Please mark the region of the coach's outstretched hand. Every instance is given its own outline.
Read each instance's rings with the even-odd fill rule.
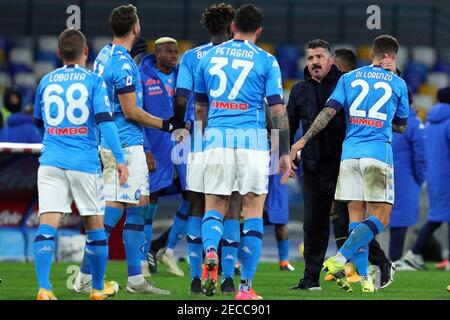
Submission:
[[[160,128],[164,131],[171,133],[176,130],[185,128],[186,124],[184,121],[177,120],[175,117],[172,117],[167,120],[163,120],[162,128]]]
[[[119,177],[119,183],[120,185],[124,185],[128,178],[129,174],[127,166],[123,163],[119,163],[118,165],[117,163],[117,169]]]

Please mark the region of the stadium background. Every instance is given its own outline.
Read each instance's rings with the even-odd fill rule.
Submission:
[[[449,85],[450,63],[450,2],[437,0],[424,2],[419,0],[379,1],[308,1],[267,0],[252,2],[262,8],[265,14],[264,31],[258,45],[277,56],[282,69],[285,93],[289,93],[290,87],[301,78],[305,64],[303,48],[306,41],[319,37],[330,42],[334,48],[347,47],[358,53],[360,66],[368,63],[370,51],[370,43],[376,35],[387,33],[396,36],[401,44],[398,60],[398,66],[403,76],[415,94],[415,107],[423,120],[428,110],[434,103],[437,89]],[[163,1],[134,1],[98,0],[92,1],[0,0],[0,98],[7,86],[15,85],[23,92],[25,110],[31,107],[36,86],[41,76],[60,65],[55,53],[57,44],[56,37],[66,26],[66,20],[71,15],[65,12],[70,5],[78,5],[81,10],[81,28],[88,38],[91,50],[89,62],[92,63],[99,49],[111,39],[107,21],[112,8],[129,2],[136,5],[141,18],[142,36],[147,37],[150,52],[153,40],[161,36],[171,36],[179,41],[180,55],[186,50],[209,40],[206,31],[202,29],[199,22],[202,10],[216,1],[169,0]],[[25,260],[31,257],[31,246],[36,224],[36,196],[35,181],[37,165],[37,156],[12,154],[8,151],[0,154],[0,260]],[[290,207],[291,256],[293,260],[299,259],[297,248],[302,240],[301,226],[303,211],[301,191],[296,180],[292,180],[289,185]],[[177,206],[178,197],[162,198],[155,225],[157,234],[170,223]],[[366,20],[371,15],[365,12],[370,4],[377,4],[381,9],[381,30],[369,30],[366,26]],[[277,260],[276,245],[272,228],[268,228],[264,248],[263,260]],[[74,235],[80,221],[76,216],[67,221],[66,229],[61,234]],[[424,187],[421,199],[421,220],[416,229],[421,225],[427,214],[427,201]],[[447,244],[444,227],[437,234],[445,250]],[[387,232],[381,235],[383,248],[387,247]],[[177,247],[176,254],[183,255],[185,248],[184,244]],[[59,258],[63,258],[69,252],[78,248],[66,248]],[[227,1],[237,7],[246,1]],[[329,252],[334,252],[334,243],[330,240]],[[412,229],[407,245],[411,244],[414,234]],[[1,108],[4,99],[0,99]]]

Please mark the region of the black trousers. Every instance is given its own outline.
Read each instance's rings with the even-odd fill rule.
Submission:
[[[328,244],[330,228],[330,212],[333,201],[336,184],[336,178],[338,169],[338,165],[332,165],[322,166],[316,173],[304,172],[303,178],[304,206],[304,221],[303,225],[304,237],[304,251],[305,265],[304,278],[314,281],[318,281]]]
[[[304,222],[303,226],[304,234],[304,251],[305,265],[304,278],[314,281],[319,281],[321,270],[328,244],[330,229],[330,214],[331,208],[334,198],[337,179],[337,175],[339,168],[339,163],[332,163],[334,164],[321,165],[320,169],[314,173],[305,171],[303,176],[304,208]],[[379,265],[384,263],[389,260],[374,239],[370,244],[369,253],[369,259],[371,263]],[[349,220],[347,207],[345,203],[336,203],[336,211],[338,218],[348,231]]]

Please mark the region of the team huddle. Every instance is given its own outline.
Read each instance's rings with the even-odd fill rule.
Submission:
[[[186,229],[191,277],[191,293],[210,296],[216,293],[219,282],[219,266],[222,270],[221,292],[234,295],[237,300],[262,300],[254,290],[253,281],[261,254],[264,225],[263,212],[269,188],[269,176],[272,184],[282,185],[295,175],[300,152],[340,111],[345,113],[347,125],[335,198],[348,204],[351,233],[337,254],[324,262],[323,269],[333,276],[339,286],[346,291],[353,290],[345,275],[345,263],[351,259],[357,266],[364,292],[375,292],[374,278],[368,272],[368,244],[387,225],[394,200],[391,131],[404,132],[409,110],[408,96],[405,82],[394,73],[379,66],[386,54],[394,61],[398,48],[397,39],[382,35],[374,40],[371,65],[349,72],[341,77],[325,106],[302,137],[291,146],[288,115],[284,104],[281,72],[276,58],[255,44],[262,31],[262,11],[254,5],[243,5],[237,11],[225,3],[206,8],[202,21],[211,35],[211,42],[187,51],[182,57],[176,79],[160,73],[159,77],[170,92],[170,83],[175,83],[173,109],[164,119],[153,116],[145,102],[147,90],[142,84],[154,84],[152,78],[142,79],[140,71],[155,62],[142,60],[139,69],[133,59],[139,51],[140,24],[136,9],[133,5],[118,7],[111,12],[109,23],[115,38],[98,53],[92,72],[86,69],[88,53],[87,40],[79,30],[67,29],[59,36],[58,54],[65,65],[43,77],[37,90],[34,114],[35,122],[44,138],[38,178],[40,224],[34,243],[35,266],[38,282],[38,300],[56,300],[49,280],[57,228],[62,215],[69,212],[73,201],[85,222],[87,238],[82,266],[74,285],[74,291],[89,293],[92,300],[102,300],[117,294],[118,283],[104,279],[108,258],[108,237],[126,211],[123,236],[128,268],[127,292],[168,295],[169,291],[157,287],[144,277],[142,264],[150,249],[152,223],[161,189],[171,183],[174,172],[180,177],[185,205],[179,208],[179,219],[187,221]],[[150,169],[145,150],[158,148],[158,144],[170,134],[175,141],[173,146],[187,145],[188,152],[185,163],[173,165],[170,150],[162,156],[167,166]],[[234,269],[238,254],[241,265],[241,279],[237,291],[233,285]],[[162,38],[155,43],[160,46],[172,43],[172,38]],[[161,254],[171,254],[172,246]],[[242,231],[238,218],[243,215]],[[150,142],[146,132],[152,132]]]

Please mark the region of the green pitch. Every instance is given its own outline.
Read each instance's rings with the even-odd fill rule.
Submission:
[[[257,275],[254,282],[256,292],[266,299],[374,299],[397,300],[428,299],[435,300],[450,299],[450,293],[445,290],[450,283],[450,272],[435,270],[431,264],[430,271],[412,272],[397,272],[393,283],[390,287],[372,294],[363,294],[359,283],[353,284],[353,293],[342,292],[334,282],[321,282],[322,288],[321,292],[292,291],[287,288],[297,283],[303,264],[300,262],[292,264],[296,267],[296,272],[280,272],[276,263],[263,263],[259,265]],[[121,287],[119,293],[112,299],[233,299],[233,297],[218,294],[211,298],[189,295],[190,280],[187,263],[179,263],[187,275],[181,279],[167,273],[163,265],[158,265],[159,273],[151,276],[158,287],[171,290],[172,294],[168,296],[140,295],[130,294],[125,291],[126,281],[126,264],[122,262],[112,262],[108,265],[107,278],[118,282]],[[0,299],[35,299],[37,292],[34,265],[30,263],[10,263],[0,262],[0,278],[4,279],[0,286]],[[75,273],[69,271],[72,264],[66,263],[55,263],[52,268],[52,282],[56,296],[60,299],[88,299],[88,295],[82,295],[74,293],[67,288],[67,282],[73,279]]]

